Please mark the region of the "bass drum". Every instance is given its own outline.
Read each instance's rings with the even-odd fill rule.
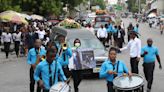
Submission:
[[[54,85],[50,88],[50,92],[71,92],[71,87],[67,84],[64,82],[58,82],[58,83]]]
[[[127,76],[120,76],[116,77],[113,81],[113,85],[115,86],[113,86],[115,90],[115,92],[144,92],[144,78],[141,76],[137,74],[132,74],[134,75],[130,78]]]

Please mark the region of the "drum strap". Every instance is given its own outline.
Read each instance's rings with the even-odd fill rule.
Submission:
[[[119,61],[118,61],[116,69],[117,74],[118,73],[119,65]],[[113,72],[115,69],[114,64],[113,66]],[[116,73],[115,75],[114,73],[114,78],[117,77]]]
[[[50,87],[53,85],[52,74],[51,68],[51,64],[49,64],[49,75],[50,75],[49,79],[49,83]]]
[[[55,71],[54,76],[54,80],[53,84],[56,80],[56,77],[59,77],[55,75],[58,75],[56,74],[57,72],[57,61],[55,61]]]
[[[120,60],[119,62],[118,60],[117,68],[116,72],[118,73],[119,65]]]

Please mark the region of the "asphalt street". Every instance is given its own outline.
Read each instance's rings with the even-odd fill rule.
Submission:
[[[1,52],[0,53],[0,92],[29,92],[29,65],[27,65],[26,61],[26,57],[24,57],[16,58],[16,55],[11,55],[10,54],[9,59],[5,59],[5,54]],[[160,35],[159,29],[152,28],[150,29],[147,23],[140,23],[139,26],[139,30],[141,35],[140,37],[142,42],[142,46],[146,45],[146,42],[147,38],[153,38],[154,42],[154,45],[158,47],[161,58],[161,60],[163,68],[164,68],[164,35]],[[79,87],[80,91],[81,92],[107,92],[106,83],[107,82],[103,79],[85,79],[84,81],[83,79]],[[164,71],[159,69],[158,66],[159,66],[157,62],[156,61],[156,66],[154,76],[154,80],[152,88],[152,92],[164,92],[164,86],[163,88],[164,82]],[[130,70],[129,55],[128,51],[125,51],[120,54],[119,53],[117,58],[124,61]],[[132,19],[123,19],[124,22],[126,27],[128,26],[129,22],[132,22],[134,26],[137,23]],[[142,60],[141,58],[139,65],[139,71],[141,75],[143,75]],[[72,82],[71,80],[70,84],[72,87],[73,89]],[[145,85],[146,87],[146,83],[145,81]],[[125,39],[127,39],[126,37]],[[127,41],[126,42],[127,44]]]

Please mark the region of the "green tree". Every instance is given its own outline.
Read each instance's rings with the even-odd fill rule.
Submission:
[[[62,8],[64,7],[63,5],[68,4],[69,5],[68,7],[70,10],[75,9],[73,8],[83,2],[88,1],[86,0],[0,0],[0,12],[8,10],[12,10],[20,12],[22,11],[36,13],[34,14],[47,15],[45,16],[49,15],[53,15],[52,14],[57,16],[61,14],[62,12]],[[63,4],[62,6],[62,2]]]
[[[20,12],[21,10],[21,8],[19,4],[17,3],[13,3],[14,0],[0,0],[0,12],[2,12],[8,10],[12,10]]]
[[[137,12],[137,11],[139,7],[138,6],[138,2],[137,1],[139,0],[127,0],[128,8],[130,12]],[[141,4],[146,4],[146,0],[141,0]]]
[[[99,5],[101,9],[105,9],[106,8],[104,0],[91,0],[92,5]]]
[[[41,3],[41,4],[39,8],[40,12],[41,13],[45,15],[53,15],[51,14],[55,15],[59,15],[61,13],[62,9],[62,5],[60,0],[52,0],[46,1],[48,0],[43,0]]]
[[[64,5],[68,4],[68,8],[71,9],[72,9],[83,2],[89,1],[87,0],[61,0],[61,3],[62,1]]]

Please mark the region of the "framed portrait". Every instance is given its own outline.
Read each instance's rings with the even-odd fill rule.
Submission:
[[[81,70],[86,69],[91,69],[96,67],[96,63],[94,55],[94,53],[93,49],[79,49],[77,55],[78,53],[77,57],[78,55],[79,60],[78,60],[80,65],[77,65],[81,67],[79,68],[78,66],[78,69],[83,69]]]

